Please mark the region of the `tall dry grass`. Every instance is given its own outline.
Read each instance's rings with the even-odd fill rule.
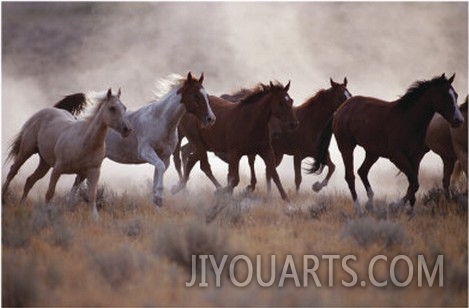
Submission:
[[[216,197],[209,189],[167,197],[165,207],[159,211],[154,209],[148,195],[120,192],[104,187],[100,193],[100,219],[98,223],[91,219],[90,208],[79,196],[70,208],[65,205],[64,198],[59,195],[53,204],[47,205],[38,200],[29,200],[23,207],[18,204],[19,189],[14,188],[2,209],[2,304],[6,306],[89,306],[157,306],[219,306],[223,305],[238,306],[266,305],[285,306],[467,306],[467,211],[461,210],[462,206],[434,196],[425,206],[421,197],[415,206],[415,218],[409,221],[405,211],[388,216],[386,200],[377,200],[377,214],[355,218],[351,201],[345,192],[315,194],[307,191],[292,195],[289,207],[274,194],[269,195],[261,190],[251,194],[238,193],[231,197]],[[191,255],[212,254],[218,262],[225,254],[229,256],[226,267],[235,255],[243,254],[255,261],[258,254],[262,256],[261,272],[264,282],[269,279],[271,255],[275,255],[274,273],[277,277],[273,286],[263,289],[256,283],[255,268],[252,282],[244,288],[233,287],[226,269],[221,276],[221,287],[216,287],[213,273],[207,276],[209,287],[199,288],[200,277],[195,286],[188,288],[184,284],[191,280]],[[400,289],[390,282],[389,264],[393,257],[404,254],[415,261],[420,254],[432,262],[440,255],[444,255],[444,286],[417,287],[417,267],[414,265],[414,278],[409,286]],[[358,259],[351,264],[361,280],[366,278],[370,260],[377,255],[387,255],[388,262],[376,263],[375,276],[378,281],[389,280],[387,287],[379,288],[370,285],[347,288],[341,284],[342,279],[349,282],[352,277],[342,271],[339,263],[334,266],[333,287],[329,287],[328,263],[321,255],[355,255]],[[315,255],[321,260],[317,273],[321,286],[317,286],[310,276],[307,287],[303,287],[303,255]],[[293,279],[286,279],[284,287],[277,286],[287,255],[293,256],[302,287],[295,287]],[[396,277],[401,281],[406,278],[407,268],[400,263],[396,268]],[[246,269],[241,263],[236,269],[236,276],[241,282],[246,276]],[[208,225],[207,218],[216,204],[223,208]]]

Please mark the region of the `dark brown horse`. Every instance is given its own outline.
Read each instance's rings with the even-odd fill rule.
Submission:
[[[301,162],[308,157],[316,157],[316,146],[322,130],[333,113],[341,104],[352,96],[347,89],[347,78],[344,78],[343,84],[337,83],[330,79],[331,88],[321,90],[298,107],[294,107],[299,123],[298,129],[294,131],[287,131],[279,127],[277,129],[273,128],[275,135],[272,139],[272,144],[276,157],[276,161],[277,167],[281,162],[284,155],[292,155],[294,159],[295,185],[298,192],[302,180],[301,171]],[[326,186],[335,169],[335,165],[327,154],[326,164],[328,168],[328,172],[324,180],[313,185],[314,191],[319,191]],[[269,190],[270,188],[270,175],[267,173],[267,184]]]
[[[454,75],[448,80],[444,74],[440,77],[436,77],[431,80],[417,82],[398,100],[391,102],[387,102],[371,97],[356,96],[346,101],[336,112],[323,132],[318,149],[317,161],[313,164],[309,172],[317,172],[326,161],[328,149],[332,133],[334,134],[345,165],[345,177],[353,199],[356,213],[360,215],[360,205],[358,200],[354,182],[353,151],[357,145],[363,146],[366,153],[365,159],[358,172],[367,192],[368,200],[366,207],[371,212],[373,208],[373,191],[368,180],[368,173],[373,164],[381,157],[389,158],[406,176],[409,182],[408,190],[402,201],[402,205],[409,200],[411,207],[410,214],[416,201],[415,194],[419,187],[418,176],[420,162],[427,150],[425,143],[425,136],[427,128],[435,113],[439,113],[454,127],[461,125],[464,119],[457,106],[457,94],[451,85],[454,79]]]
[[[276,118],[271,119],[269,124],[271,132],[272,144],[275,154],[277,167],[281,162],[284,154],[290,155],[294,155],[294,165],[296,190],[298,191],[302,180],[301,171],[301,163],[304,158],[309,157],[315,157],[316,153],[316,145],[318,141],[320,133],[335,110],[347,99],[351,97],[350,93],[347,89],[347,78],[344,78],[343,84],[337,83],[330,79],[331,88],[321,90],[307,100],[301,105],[293,108],[299,121],[299,126],[297,130],[291,131],[284,128],[282,123]],[[328,158],[326,164],[328,168],[328,174],[324,180],[313,185],[314,191],[319,191],[326,186],[335,169],[334,163]],[[230,95],[225,94],[220,97],[234,103],[238,102],[244,97],[250,94],[250,89],[243,89]],[[257,182],[254,166],[255,159],[255,155],[249,155],[248,157],[251,173],[251,182],[247,190],[254,190]],[[195,147],[190,143],[188,143],[180,149],[182,155],[182,159],[185,165],[191,152],[195,151]],[[178,152],[175,152],[174,157],[176,168],[181,175],[180,169],[181,163]],[[226,153],[216,153],[217,156],[226,162],[227,158]],[[267,179],[268,190],[270,190],[271,182],[271,178],[268,174]],[[180,138],[185,137],[181,133]]]
[[[185,187],[191,170],[196,162],[200,160],[201,168],[218,189],[221,186],[212,173],[207,157],[207,151],[226,153],[229,165],[228,184],[223,190],[231,194],[239,182],[239,160],[244,155],[260,155],[264,161],[267,169],[272,175],[283,200],[288,198],[283,188],[275,168],[275,158],[270,139],[269,121],[273,116],[279,119],[291,129],[297,129],[298,122],[292,108],[293,101],[288,94],[290,82],[285,87],[271,82],[269,86],[263,85],[256,86],[249,95],[236,104],[231,103],[214,96],[209,96],[211,106],[218,120],[212,128],[208,129],[203,127],[189,115],[184,116],[179,126],[180,130],[195,147],[195,151],[189,157],[182,181],[172,190],[174,194]]]
[[[464,124],[457,128],[451,128],[442,116],[436,114],[430,123],[430,124],[427,130],[425,141],[430,150],[431,150],[440,156],[443,162],[443,186],[446,198],[450,199],[450,191],[449,189],[451,177],[457,160],[461,163],[463,170],[467,176],[467,163],[468,133],[467,128],[468,99],[467,96],[465,102],[459,108],[464,117],[465,121]]]

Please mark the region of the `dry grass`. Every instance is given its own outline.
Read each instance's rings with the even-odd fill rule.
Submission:
[[[62,306],[140,306],[144,305],[181,306],[241,306],[264,305],[287,306],[445,306],[467,306],[467,212],[461,213],[459,204],[439,198],[437,207],[445,210],[436,210],[419,200],[415,208],[416,216],[409,222],[405,212],[388,217],[386,213],[386,202],[378,200],[378,215],[355,218],[348,195],[339,193],[314,195],[311,191],[294,194],[289,208],[275,194],[269,195],[261,191],[248,196],[240,193],[232,197],[215,197],[210,190],[197,191],[197,195],[186,193],[176,196],[168,196],[164,210],[156,211],[150,203],[148,195],[121,193],[103,187],[100,196],[100,221],[95,223],[91,218],[89,207],[79,197],[71,208],[65,206],[61,197],[51,206],[30,199],[23,208],[18,204],[15,189],[2,209],[2,304],[8,306],[26,305],[45,306],[55,305]],[[253,282],[244,288],[237,288],[232,285],[226,270],[222,276],[222,287],[214,287],[214,275],[208,275],[209,288],[185,287],[191,276],[191,255],[213,254],[219,262],[224,254],[229,255],[225,268],[236,254],[244,254],[254,260],[258,254],[262,256],[263,281],[269,280],[271,254],[276,256],[275,272],[277,279],[273,287],[263,288],[257,284],[254,270]],[[437,255],[444,255],[444,287],[417,287],[416,266],[412,283],[404,288],[394,287],[390,281],[389,264],[393,257],[403,254],[415,261],[420,253],[433,263]],[[328,263],[320,257],[328,254],[355,255],[358,260],[349,264],[357,273],[360,281],[367,277],[369,261],[376,255],[387,255],[388,262],[376,263],[375,276],[378,281],[389,280],[387,287],[378,288],[371,285],[346,288],[341,283],[342,279],[350,282],[351,276],[341,270],[339,261],[334,268],[333,287],[328,286]],[[316,255],[321,262],[317,273],[322,287],[316,286],[310,276],[308,287],[295,287],[292,279],[286,279],[284,287],[277,287],[286,256],[292,254],[302,286],[303,255]],[[208,225],[205,218],[215,204],[223,204],[224,208]],[[406,279],[407,268],[399,263],[396,269],[396,277],[401,281]],[[240,265],[236,270],[236,276],[241,282],[246,276],[246,269]]]

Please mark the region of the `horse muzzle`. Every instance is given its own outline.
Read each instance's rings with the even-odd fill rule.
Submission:
[[[212,127],[215,123],[216,121],[216,117],[213,115],[208,115],[210,116],[206,116],[203,120],[203,122],[202,120],[204,126],[208,127]]]
[[[131,129],[130,127],[126,125],[127,126],[125,126],[121,129],[121,133],[120,131],[122,137],[124,138],[129,136],[132,131],[132,127]]]
[[[454,118],[451,122],[452,129],[453,128],[457,128],[461,126],[464,122],[464,119],[458,118]]]

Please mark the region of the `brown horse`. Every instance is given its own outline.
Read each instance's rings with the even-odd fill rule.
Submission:
[[[215,114],[218,119],[213,128],[209,129],[203,128],[191,115],[185,115],[180,124],[179,128],[196,149],[189,157],[182,181],[172,190],[174,194],[185,187],[191,170],[196,162],[200,160],[201,168],[218,189],[221,186],[212,173],[207,157],[207,151],[227,153],[227,159],[229,163],[228,184],[223,191],[231,193],[239,182],[239,160],[244,155],[257,154],[261,156],[272,175],[283,200],[288,198],[283,188],[275,168],[275,158],[270,139],[269,120],[273,117],[277,117],[291,129],[297,129],[298,122],[292,108],[293,101],[288,94],[290,83],[283,87],[280,83],[275,85],[271,82],[269,86],[263,85],[256,86],[247,97],[243,98],[238,104],[229,103],[222,99],[214,96],[209,97],[210,103]]]
[[[427,150],[425,143],[425,133],[430,122],[436,112],[441,114],[452,126],[456,127],[462,124],[464,119],[457,106],[457,94],[451,85],[454,79],[454,75],[448,80],[444,74],[440,77],[436,77],[431,80],[417,82],[398,100],[391,102],[386,102],[372,97],[355,96],[348,100],[338,109],[329,123],[324,130],[318,148],[317,160],[308,172],[316,172],[327,161],[327,151],[333,132],[335,137],[345,165],[345,177],[353,199],[356,213],[360,215],[360,206],[355,188],[353,161],[353,151],[357,145],[363,146],[366,153],[365,159],[358,172],[367,192],[368,200],[366,207],[371,212],[373,208],[373,191],[368,180],[368,173],[373,164],[381,157],[389,158],[406,176],[409,182],[408,189],[400,204],[404,204],[409,200],[411,207],[409,214],[411,214],[416,200],[415,194],[419,187],[418,176],[420,162]]]
[[[456,161],[459,160],[466,175],[467,175],[467,163],[468,135],[467,128],[468,99],[466,95],[466,100],[459,108],[464,117],[465,121],[463,125],[458,128],[451,128],[442,116],[436,114],[432,120],[427,130],[425,141],[430,150],[431,150],[440,156],[443,162],[443,186],[446,198],[450,199],[450,191],[449,189],[451,176],[453,172]]]
[[[28,192],[37,181],[46,175],[50,168],[53,168],[48,189],[46,195],[46,202],[50,201],[54,195],[57,182],[62,174],[76,174],[88,180],[89,194],[88,199],[92,206],[92,213],[94,218],[98,217],[96,206],[96,194],[101,164],[105,156],[105,138],[109,127],[119,132],[122,137],[127,137],[131,132],[131,126],[125,114],[126,107],[120,102],[120,89],[118,95],[113,95],[110,88],[105,95],[99,97],[98,104],[93,114],[85,119],[75,119],[71,113],[81,109],[86,99],[85,95],[79,94],[68,96],[56,105],[57,108],[45,108],[33,115],[23,126],[20,132],[13,142],[9,152],[7,160],[12,159],[14,160],[2,189],[2,198],[4,198],[10,183],[22,165],[33,155],[38,153],[40,158],[39,165],[32,175],[26,181],[22,198],[22,202],[26,199]]]
[[[347,77],[342,84],[334,82],[331,77],[330,82],[331,88],[321,90],[307,100],[301,105],[293,108],[296,115],[299,121],[299,125],[298,129],[291,131],[284,129],[283,124],[277,118],[272,118],[269,124],[271,132],[272,145],[275,153],[276,161],[276,167],[280,164],[284,154],[290,155],[294,155],[294,165],[296,190],[298,191],[302,180],[301,171],[301,163],[304,158],[309,157],[315,157],[316,153],[316,145],[318,141],[320,133],[328,120],[336,109],[347,99],[351,97],[350,93],[347,89]],[[314,191],[319,191],[326,186],[335,169],[335,166],[328,156],[327,162],[328,174],[324,180],[313,185]],[[239,101],[251,93],[249,89],[243,89],[233,94],[225,94],[220,97],[226,100],[235,103]],[[253,191],[257,182],[254,166],[255,159],[255,155],[249,155],[248,158],[251,174],[251,182],[247,189]],[[185,165],[191,152],[195,151],[195,147],[190,143],[188,143],[176,151],[181,151],[183,161]],[[176,168],[181,177],[181,163],[178,152],[174,152],[174,159]],[[215,153],[218,157],[227,162],[227,157],[226,153]],[[268,174],[267,179],[268,190],[270,190],[271,186],[271,178]],[[179,137],[182,139],[185,136],[181,133]]]
[[[272,139],[272,144],[276,157],[276,161],[277,167],[281,162],[284,155],[292,155],[294,159],[295,185],[298,192],[302,180],[301,171],[301,162],[308,157],[316,157],[316,146],[321,132],[328,120],[334,112],[341,104],[352,96],[347,89],[347,78],[344,78],[343,84],[337,83],[330,79],[331,88],[321,90],[301,105],[293,108],[299,121],[299,126],[297,130],[293,131],[286,131],[280,127],[272,129],[275,133]],[[313,185],[313,189],[317,192],[326,186],[335,169],[335,165],[327,154],[326,164],[328,168],[328,172],[324,180]],[[269,190],[270,188],[270,175],[267,173],[267,184]]]

